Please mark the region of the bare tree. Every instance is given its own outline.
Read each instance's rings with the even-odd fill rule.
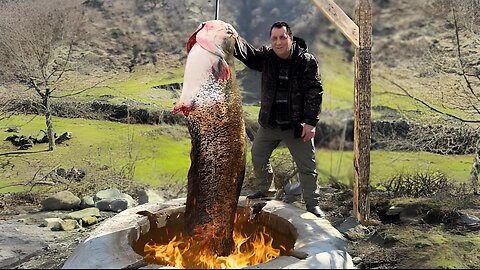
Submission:
[[[388,80],[402,90],[404,94],[425,106],[434,112],[477,128],[480,121],[480,52],[478,48],[480,41],[480,0],[465,0],[461,1],[445,0],[429,0],[427,4],[432,16],[445,19],[444,25],[449,31],[440,39],[435,39],[426,53],[426,62],[430,64],[419,72],[432,78],[424,88],[433,90],[425,98],[413,94],[405,87],[383,76],[380,77]],[[480,174],[480,139],[476,138],[476,146],[470,178],[474,193],[478,195],[478,178]]]
[[[0,58],[3,68],[0,72],[0,76],[3,80],[18,82],[35,91],[41,98],[46,120],[47,133],[50,151],[55,150],[55,141],[54,130],[51,115],[51,103],[52,93],[60,89],[66,82],[66,73],[72,70],[72,54],[80,36],[80,32],[82,21],[82,8],[80,0],[2,0],[0,4]]]

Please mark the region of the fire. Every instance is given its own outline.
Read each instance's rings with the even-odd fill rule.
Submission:
[[[145,258],[147,261],[179,268],[192,268],[223,269],[240,268],[263,263],[280,256],[281,252],[286,250],[284,245],[277,249],[272,246],[273,238],[267,231],[265,226],[248,236],[241,232],[237,225],[234,227],[233,237],[235,244],[235,250],[228,256],[218,256],[215,254],[208,254],[190,237],[182,235],[175,236],[166,244],[160,244],[149,242],[144,246]]]

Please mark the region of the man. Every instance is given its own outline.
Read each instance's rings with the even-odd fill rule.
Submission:
[[[287,22],[276,22],[270,27],[271,47],[263,46],[259,49],[252,46],[241,37],[237,37],[234,56],[252,69],[262,72],[261,95],[261,106],[258,120],[260,125],[254,140],[252,148],[252,160],[255,176],[259,183],[257,192],[246,197],[251,199],[265,197],[274,177],[269,159],[274,149],[283,141],[288,148],[297,166],[303,197],[307,210],[319,217],[324,217],[324,213],[320,209],[316,198],[317,178],[314,143],[315,129],[320,111],[322,100],[323,90],[318,69],[318,63],[315,57],[307,51],[307,47],[304,40],[294,36]]]

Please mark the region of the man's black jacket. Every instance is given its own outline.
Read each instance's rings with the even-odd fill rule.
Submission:
[[[289,70],[289,90],[290,102],[289,106],[292,125],[296,125],[304,123],[315,126],[319,120],[318,115],[321,109],[323,89],[318,69],[318,63],[315,57],[307,51],[307,46],[304,40],[294,36],[293,43],[293,51],[291,57],[292,65]],[[239,36],[236,41],[234,56],[245,64],[249,68],[262,72],[261,95],[261,106],[259,116],[259,124],[264,127],[270,126],[270,120],[272,108],[275,100],[280,59],[270,47],[263,46],[258,50]]]

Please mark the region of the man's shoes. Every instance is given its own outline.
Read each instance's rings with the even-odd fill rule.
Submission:
[[[264,198],[268,196],[264,194],[260,191],[258,191],[254,193],[247,196],[246,198],[249,199],[255,199]]]
[[[315,205],[311,206],[307,205],[306,208],[308,212],[312,213],[316,216],[322,218],[326,217],[325,216],[325,214],[320,208],[320,207]]]

